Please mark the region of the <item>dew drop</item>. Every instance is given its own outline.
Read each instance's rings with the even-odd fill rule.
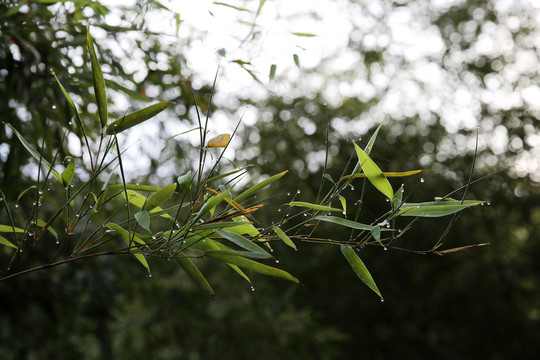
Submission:
[[[346,212],[344,211],[341,213],[344,215],[346,215]]]
[[[354,190],[355,189],[354,186],[351,186],[351,190]]]
[[[304,213],[303,216],[306,217],[307,217],[307,213]]]
[[[58,239],[57,238],[56,243],[58,245],[60,243]]]
[[[426,182],[425,181],[424,178],[421,178],[420,181],[422,183]]]
[[[42,189],[41,191],[40,189],[38,192],[39,195],[42,195],[43,193]]]
[[[81,215],[77,214],[75,216],[76,218],[80,218],[78,217]]]
[[[15,207],[18,208],[19,206],[19,204],[15,204]]]
[[[274,250],[272,249],[270,249],[270,252],[274,252]],[[204,240],[203,239],[203,241],[204,241]]]
[[[22,253],[23,251],[23,249],[19,249],[19,253]]]
[[[151,278],[152,278],[152,274],[149,274],[148,277]]]
[[[151,239],[156,240],[156,236],[155,235],[151,237],[153,238]]]
[[[252,285],[251,287],[251,291],[254,292],[255,290],[255,289]]]
[[[72,125],[73,124],[71,120],[70,122],[69,120],[68,125]]]
[[[31,231],[28,235],[31,237],[35,236],[34,235]]]
[[[34,224],[34,220],[31,220],[30,223],[32,226]]]
[[[33,206],[36,206],[36,202],[33,202]]]
[[[385,246],[383,249],[386,251],[389,249]]]
[[[490,206],[492,204],[489,202],[487,202],[487,205]]]
[[[381,298],[381,302],[384,302],[384,298]]]
[[[52,105],[52,109],[55,110],[57,108],[56,105]]]
[[[298,188],[297,193],[298,194],[302,193],[301,192]]]
[[[281,209],[278,209],[278,212],[281,212]]]
[[[278,263],[279,263],[279,260],[276,259],[275,262]]]
[[[290,192],[287,192],[287,196],[290,196]]]

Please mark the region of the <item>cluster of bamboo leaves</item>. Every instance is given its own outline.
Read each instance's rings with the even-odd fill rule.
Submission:
[[[295,241],[316,241],[339,246],[345,258],[359,278],[382,299],[382,295],[369,271],[358,255],[358,250],[367,245],[390,247],[393,241],[405,233],[396,231],[392,225],[397,217],[440,217],[455,214],[467,208],[485,203],[478,200],[456,200],[446,196],[430,202],[407,203],[403,186],[395,191],[387,178],[417,175],[421,170],[396,173],[382,172],[369,155],[381,126],[376,130],[364,149],[354,142],[358,165],[348,174],[335,182],[327,173],[325,177],[332,185],[321,201],[309,202],[294,199],[286,204],[287,211],[270,225],[262,226],[255,221],[255,213],[265,204],[252,202],[256,193],[286,175],[287,170],[270,177],[240,192],[235,186],[237,180],[248,172],[248,166],[210,178],[229,143],[230,135],[225,134],[206,140],[208,117],[203,125],[199,115],[200,149],[199,167],[179,176],[176,182],[163,187],[127,183],[117,135],[153,117],[168,107],[170,102],[157,103],[114,120],[109,119],[105,83],[89,29],[87,35],[87,48],[89,53],[100,128],[99,138],[94,139],[88,134],[71,97],[54,73],[56,80],[64,95],[75,120],[90,160],[91,179],[74,185],[76,161],[69,156],[64,159],[64,171],[55,170],[56,158],[50,161],[13,126],[6,124],[28,152],[38,161],[37,183],[19,194],[16,203],[27,193],[35,192],[36,200],[25,225],[16,224],[5,193],[1,195],[10,223],[0,225],[0,232],[9,234],[10,239],[0,235],[0,245],[12,250],[11,260],[5,270],[9,273],[1,279],[6,279],[33,271],[92,257],[115,254],[131,254],[152,276],[148,258],[164,258],[176,261],[202,290],[214,297],[214,290],[197,266],[195,259],[208,258],[225,263],[248,283],[252,283],[245,270],[296,282],[300,281],[288,272],[274,266],[277,261],[272,254],[272,243],[279,240],[296,250]],[[348,201],[341,193],[360,177],[385,196],[389,204],[389,210],[374,222],[367,224],[346,218]],[[37,244],[47,232],[56,239],[57,246],[70,249],[67,258],[56,258],[41,266],[10,273],[10,266]],[[52,214],[42,209],[43,191],[52,181],[57,181],[64,188],[65,200]],[[317,227],[323,223],[352,229],[348,240],[318,238],[314,236]],[[205,171],[206,153],[223,149],[211,171]],[[107,220],[95,229],[89,225],[95,214],[107,214]],[[439,250],[440,240],[431,251],[440,255],[469,248]],[[304,215],[300,224],[289,226],[288,222],[293,216]],[[61,223],[65,224],[63,234],[56,231]],[[308,233],[301,233],[307,223],[311,225]],[[113,183],[113,175],[118,173],[120,181]],[[91,144],[97,144],[98,151],[92,151]]]

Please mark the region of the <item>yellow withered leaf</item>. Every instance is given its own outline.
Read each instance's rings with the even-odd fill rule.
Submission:
[[[229,142],[230,138],[230,134],[221,134],[213,138],[208,141],[207,148],[222,148],[226,147]]]

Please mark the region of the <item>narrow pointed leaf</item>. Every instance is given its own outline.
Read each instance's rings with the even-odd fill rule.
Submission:
[[[351,220],[346,219],[333,216],[317,216],[312,220],[316,220],[323,221],[333,223],[347,227],[359,230],[367,230],[372,231],[370,230],[374,227],[373,226],[356,222]]]
[[[156,192],[160,190],[160,188],[158,187],[146,185],[126,184],[126,189],[130,190],[141,191]],[[124,190],[124,185],[122,184],[114,184],[109,186],[110,189],[119,189]]]
[[[75,164],[73,159],[71,156],[67,156],[64,161],[64,162],[68,161],[68,164],[65,169],[62,173],[61,175],[64,188],[66,188],[70,185],[74,175],[75,171]]]
[[[1,236],[0,237],[0,245],[2,245],[16,249],[18,247],[5,238]]]
[[[372,135],[368,143],[364,149],[364,152],[369,155],[371,151],[378,134],[383,124],[384,123],[381,123]],[[352,173],[355,177],[357,176],[360,170],[360,162],[358,162],[354,169]],[[341,181],[345,178],[343,178],[339,180]],[[347,178],[349,177],[344,177]]]
[[[148,231],[150,231],[150,218],[149,214],[146,210],[142,210],[142,211],[136,213],[134,216],[138,224],[144,229]]]
[[[102,71],[98,61],[96,53],[94,47],[93,40],[91,36],[89,28],[88,27],[87,34],[87,45],[90,55],[94,88],[95,95],[101,124],[101,128],[105,128],[107,124],[107,104],[105,83]]]
[[[381,241],[381,226],[379,225],[375,225],[377,226],[373,226],[371,230],[372,235],[377,242],[383,246],[384,246]]]
[[[269,77],[270,81],[271,80],[275,77],[276,72],[276,68],[277,68],[276,64],[272,64],[270,68]]]
[[[255,259],[267,259],[270,257],[269,254],[257,253],[249,251],[237,250],[233,250],[229,248],[228,249],[220,250],[222,249],[216,250],[209,250],[204,252],[203,256],[208,256],[212,254],[228,255],[235,256],[239,256],[244,258]]]
[[[222,254],[215,253],[213,254],[208,254],[208,258],[209,257],[229,263],[243,268],[249,270],[268,276],[272,276],[292,281],[299,284],[299,280],[287,272],[283,270],[268,266],[249,259],[238,256]]]
[[[152,105],[145,108],[126,115],[119,119],[114,121],[107,127],[106,134],[107,135],[117,134],[128,129],[145,121],[153,117],[168,107],[172,103],[168,102],[161,102]]]
[[[208,294],[213,297],[216,295],[213,289],[206,279],[195,265],[190,258],[186,257],[184,253],[180,252],[180,257],[176,258],[184,270],[193,281],[200,289]]]
[[[146,211],[151,211],[169,199],[173,195],[177,185],[174,183],[164,187],[150,196],[147,200],[145,207]]]
[[[392,187],[389,182],[384,176],[382,172],[379,168],[367,154],[355,143],[354,144],[355,148],[358,156],[360,165],[363,171],[366,175],[369,181],[382,193],[388,198],[391,199],[393,198],[393,191]]]
[[[47,229],[55,238],[56,239],[58,240],[58,235],[56,231],[51,227],[53,226],[48,226]],[[40,227],[46,227],[47,225],[48,224],[44,221],[40,219],[37,219],[36,224]]]
[[[401,207],[402,201],[402,200],[404,189],[403,184],[396,192],[394,195],[394,197],[392,200],[392,208],[394,211]]]
[[[311,33],[299,32],[296,32],[292,33],[293,35],[301,37],[316,37],[317,35]]]
[[[294,207],[294,206],[310,208],[311,209],[321,211],[340,212],[344,211],[342,209],[325,206],[310,203],[297,201],[289,202],[289,206]]]
[[[275,226],[274,225],[273,229],[278,236],[285,244],[289,246],[295,250],[297,250],[296,246],[294,243],[279,227]]]
[[[347,209],[346,202],[345,196],[344,198],[342,195],[339,195],[339,199],[341,203],[343,211],[343,213],[346,213]]]
[[[41,164],[51,171],[52,174],[62,182],[62,177],[60,173],[54,169],[52,165],[31,145],[25,139],[15,128],[8,124],[6,124],[15,134],[21,143],[34,158],[41,162]]]
[[[419,203],[407,203],[403,204],[397,214],[399,216],[431,217],[440,217],[450,215],[470,207],[483,204],[486,201],[472,200],[466,200],[462,202],[458,200],[450,199],[452,200],[447,200]]]
[[[86,134],[81,120],[77,109],[73,101],[70,96],[61,83],[57,77],[55,72],[53,72],[53,76],[54,76],[62,92],[68,103],[68,105],[71,111],[75,117],[78,124],[82,131],[84,136],[86,136]]]
[[[259,246],[253,242],[240,235],[230,231],[224,230],[219,230],[215,233],[230,241],[240,247],[244,248],[244,249],[262,256],[262,258],[271,258],[271,255],[269,254],[263,249]]]
[[[425,170],[410,170],[412,171],[396,172],[383,172],[383,175],[385,178],[404,177],[415,175],[420,173],[424,171]],[[349,175],[343,176],[345,177],[340,178],[339,182],[346,180],[350,178],[364,178],[367,176],[363,173],[358,173],[360,174]],[[358,166],[358,171],[360,169],[360,165],[356,165]]]
[[[276,181],[290,171],[286,170],[282,172],[272,176],[267,179],[264,180],[248,189],[239,195],[234,199],[237,202],[239,202],[253,193],[267,186]]]
[[[130,241],[130,233],[126,230],[120,226],[114,223],[107,223],[106,225],[109,229],[113,230],[121,235],[125,242],[129,245]],[[150,275],[151,273],[150,268],[148,263],[146,259],[143,254],[136,252],[140,250],[138,248],[135,244],[131,244],[131,249],[132,253],[135,257],[147,270]],[[143,245],[145,242],[136,236],[133,236],[133,242]]]
[[[373,278],[367,268],[363,262],[358,256],[354,250],[349,246],[341,245],[341,250],[344,256],[349,263],[352,269],[363,282],[382,299],[382,296]]]
[[[192,221],[192,223],[195,223],[203,216],[214,209],[230,192],[233,189],[230,189],[216,196],[212,196],[202,207],[198,214],[196,215]]]
[[[22,191],[17,198],[17,202],[19,201],[24,194],[33,189],[37,189],[37,186],[33,185],[29,187]]]
[[[128,201],[134,205],[140,208],[142,208],[147,200],[144,196],[132,190],[127,190]],[[161,207],[157,206],[150,211],[151,214],[161,212],[163,212],[160,216],[170,219],[172,219],[172,217],[166,213],[165,213]],[[123,191],[121,192],[122,196],[126,196],[125,192]]]
[[[16,227],[13,227],[9,225],[0,225],[0,232],[17,233],[24,233],[24,229]]]
[[[298,55],[297,54],[293,54],[293,60],[296,66],[300,68],[300,64]]]

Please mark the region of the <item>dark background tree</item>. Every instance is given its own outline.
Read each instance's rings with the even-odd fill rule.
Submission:
[[[537,32],[533,14],[539,12],[523,2],[508,10],[496,2],[467,2],[442,9],[422,2],[384,3],[382,13],[351,2],[351,14],[358,10],[384,25],[368,30],[382,36],[388,33],[392,16],[402,11],[418,11],[418,19],[428,19],[427,29],[436,29],[444,44],[441,54],[412,59],[396,51],[398,39],[372,44],[362,35],[367,31],[358,24],[353,27],[349,49],[361,56],[356,68],[365,70],[367,84],[374,84],[387,65],[397,69],[390,80],[371,97],[349,96],[328,105],[324,91],[311,96],[270,96],[263,100],[240,99],[256,108],[261,121],[238,134],[254,149],[252,158],[246,150],[241,161],[258,163],[252,176],[294,169],[268,194],[288,202],[287,192],[311,199],[317,196],[322,175],[327,125],[330,121],[328,173],[337,180],[353,152],[351,139],[365,145],[379,118],[387,116],[372,155],[383,170],[427,169],[421,182],[419,177],[394,181],[412,191],[411,201],[426,201],[466,184],[474,158],[476,126],[454,124],[446,111],[459,111],[459,94],[464,88],[475,98],[468,105],[479,127],[479,147],[474,180],[518,162],[522,164],[471,186],[467,198],[490,199],[491,205],[464,212],[443,242],[445,248],[490,241],[489,246],[440,257],[372,247],[361,251],[386,300],[382,303],[360,283],[336,249],[301,242],[296,254],[277,245],[276,252],[282,264],[302,281],[301,287],[256,276],[254,292],[231,272],[208,266],[209,279],[219,292],[217,302],[206,298],[175,265],[153,261],[154,275],[150,280],[137,264],[128,259],[104,258],[65,266],[0,283],[1,318],[0,347],[6,358],[179,358],[347,358],[364,355],[373,358],[533,358],[540,335],[538,244],[534,238],[540,224],[535,163],[538,110],[527,101],[539,74],[522,64],[531,50],[537,58],[538,50],[530,40]],[[179,56],[171,56],[166,71],[154,66],[158,53],[177,54],[176,50],[162,43],[158,34],[144,33],[144,18],[135,16],[155,2],[142,3],[126,11],[126,19],[138,19],[133,28],[109,28],[101,18],[110,10],[96,3],[74,2],[75,6],[52,9],[44,5],[12,2],[0,5],[1,112],[4,121],[23,131],[36,145],[45,140],[47,150],[60,143],[62,129],[70,120],[69,110],[48,69],[53,67],[69,91],[77,95],[83,119],[96,112],[92,104],[89,64],[69,64],[70,54],[83,46],[87,20],[106,30],[117,42],[127,30],[140,31],[149,38],[136,44],[145,50],[144,62],[153,69],[139,82],[121,64],[126,55],[115,56],[106,42],[98,42],[103,62],[109,65],[108,79],[123,79],[124,88],[117,91],[136,101],[149,101],[144,88],[158,87],[156,99],[176,101],[173,121],[195,121],[189,109],[193,104],[184,76],[193,75]],[[11,200],[34,182],[31,176],[20,176],[29,156],[3,126],[1,136],[1,189]],[[428,250],[445,230],[451,219],[420,220],[396,246],[414,250]],[[409,74],[411,69],[434,64],[444,70],[443,86],[434,90],[424,81]],[[368,186],[361,217],[368,223],[380,215],[380,196]],[[162,160],[185,155],[187,148],[169,142],[162,155],[152,158],[149,174],[155,173]],[[478,49],[485,37],[508,41],[489,51]],[[195,90],[199,106],[205,111],[210,85]],[[358,72],[329,73],[329,83],[354,78]],[[331,59],[323,59],[318,70],[304,70],[303,82],[324,69]],[[399,90],[421,88],[417,99],[409,100]],[[381,105],[396,90],[399,100],[392,109]],[[507,103],[494,96],[499,91],[510,100],[516,93],[523,100]],[[276,210],[271,207],[257,218],[269,223]],[[350,198],[358,198],[363,181],[356,180]],[[218,103],[219,110],[235,114],[237,109]],[[434,98],[442,105],[425,109],[425,103]],[[505,134],[502,147],[496,144],[500,131]],[[343,135],[362,121],[368,125]],[[23,197],[20,205],[23,210],[31,199]],[[331,230],[333,238],[349,237]],[[10,11],[21,4],[25,12]],[[169,74],[171,82],[161,81]]]

